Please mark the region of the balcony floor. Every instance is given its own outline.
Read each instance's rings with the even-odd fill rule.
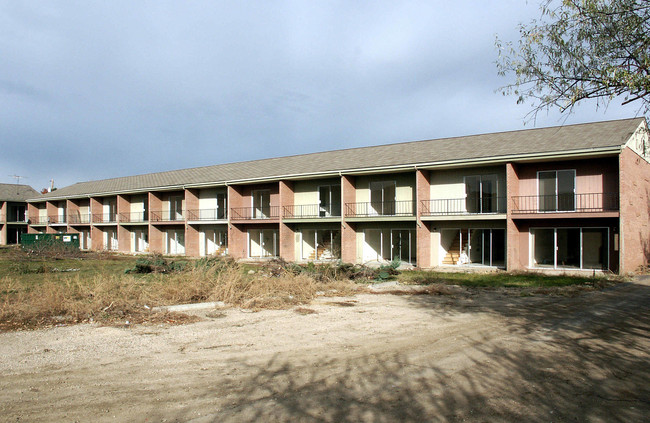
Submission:
[[[433,215],[421,216],[421,221],[458,221],[481,220],[505,220],[508,216],[504,213],[499,213],[497,214],[471,214],[449,215]]]

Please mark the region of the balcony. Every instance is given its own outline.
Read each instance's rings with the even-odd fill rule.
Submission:
[[[242,220],[265,219],[275,219],[279,218],[280,206],[264,206],[262,207],[243,207],[231,208],[230,211],[231,215],[230,216],[232,220]]]
[[[188,221],[208,221],[225,220],[228,218],[227,213],[225,208],[221,208],[217,209],[203,209],[187,210],[187,215]]]
[[[27,223],[27,219],[25,215],[15,215],[11,214],[6,216],[6,222],[11,223]],[[4,216],[0,216],[0,221],[4,221]]]
[[[46,216],[35,216],[29,218],[29,223],[33,225],[47,225],[50,219]]]
[[[169,210],[165,211],[151,211],[151,222],[184,222],[185,218],[181,211],[172,211]]]
[[[345,203],[345,217],[380,217],[401,216],[405,217],[414,216],[415,206],[415,202],[411,200],[407,200],[403,201],[371,202]]]
[[[341,217],[341,208],[340,204],[332,204],[324,206],[319,204],[312,204],[308,205],[299,205],[283,206],[283,218],[288,219],[318,218]]]
[[[117,221],[117,214],[113,213],[100,213],[98,214],[92,214],[92,223],[116,223]]]
[[[436,216],[440,215],[445,216],[483,215],[494,214],[506,214],[506,197],[484,197],[480,198],[465,198],[443,199],[421,200],[421,212],[422,216]]]
[[[619,208],[619,197],[618,193],[585,193],[581,194],[536,195],[526,196],[512,196],[512,214],[529,214],[533,213],[538,214],[575,212],[578,213],[589,213],[618,212]]]
[[[47,217],[49,225],[65,225],[67,222],[67,216],[63,215],[52,215]]]
[[[148,221],[148,213],[144,211],[136,212],[119,213],[119,223],[144,223]]]
[[[89,224],[91,220],[91,216],[87,214],[79,214],[77,215],[72,215],[68,216],[68,223],[71,224]]]

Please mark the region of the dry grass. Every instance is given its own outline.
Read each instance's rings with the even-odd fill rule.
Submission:
[[[268,276],[261,272],[250,275],[237,263],[229,262],[197,266],[188,266],[189,270],[168,274],[139,275],[102,273],[91,276],[75,275],[64,280],[49,278],[49,274],[43,274],[43,281],[39,285],[27,287],[11,276],[0,278],[0,330],[34,327],[94,321],[109,323],[178,322],[184,319],[182,315],[150,311],[154,306],[211,301],[222,301],[229,305],[255,310],[264,309],[280,309],[307,304],[318,295],[345,295],[355,293],[358,287],[348,281],[316,279],[308,275],[285,272],[276,276]]]

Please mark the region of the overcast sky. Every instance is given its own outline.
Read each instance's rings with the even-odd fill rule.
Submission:
[[[496,75],[495,34],[506,40],[518,40],[517,24],[539,17],[538,2],[513,1],[267,1],[30,1],[0,0],[0,182],[14,183],[13,174],[26,177],[20,181],[40,190],[53,179],[58,187],[82,181],[334,149],[632,117],[638,110],[613,104],[606,110],[584,105],[568,118],[556,112],[540,114],[535,122],[525,122],[530,105],[517,105],[515,97],[504,97],[495,90],[509,81]]]

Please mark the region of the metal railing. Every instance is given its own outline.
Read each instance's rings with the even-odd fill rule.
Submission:
[[[16,215],[12,214],[8,214],[7,216],[6,214],[6,222],[11,223],[25,223],[27,222],[27,218],[25,214],[21,216]],[[0,218],[1,221],[5,221],[4,219],[5,215],[1,215]]]
[[[140,223],[148,221],[148,212],[144,211],[136,212],[119,213],[119,223]]]
[[[333,217],[341,217],[341,204],[333,204],[322,206],[319,204],[311,204],[309,205],[297,205],[283,206],[283,218],[310,218]]]
[[[117,214],[113,213],[99,213],[97,214],[92,214],[92,223],[116,223],[117,221]]]
[[[511,200],[512,202],[512,213],[549,213],[572,212],[594,212],[619,211],[619,197],[618,193],[584,193],[582,194],[535,195],[527,196],[513,196]]]
[[[171,211],[168,210],[164,211],[151,211],[151,222],[157,222],[184,221],[185,219],[184,215],[179,211]]]
[[[421,200],[421,214],[425,216],[440,215],[461,215],[484,214],[493,214],[506,213],[506,197],[484,197],[480,198],[465,198],[443,199]]]
[[[74,214],[68,216],[68,223],[73,224],[86,224],[90,223],[91,219],[91,216],[87,214],[80,214],[74,215]]]
[[[35,225],[44,225],[48,224],[49,218],[46,216],[32,216],[34,217],[30,217],[29,220],[30,224]]]
[[[189,221],[214,220],[223,220],[227,219],[227,212],[225,208],[220,208],[216,209],[203,209],[187,210],[187,217]]]
[[[239,207],[230,209],[230,215],[231,219],[236,220],[266,219],[270,219],[279,218],[279,206],[267,206],[263,207]]]
[[[48,217],[48,223],[51,224],[66,224],[67,220],[65,215],[51,215],[49,216]]]
[[[345,203],[345,217],[362,217],[385,216],[413,216],[415,211],[415,201],[411,200],[407,200],[403,201],[373,202]]]

